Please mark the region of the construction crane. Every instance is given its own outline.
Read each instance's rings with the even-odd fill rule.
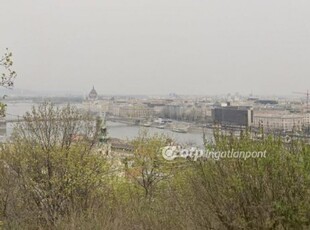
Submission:
[[[306,102],[307,114],[309,111],[309,90],[306,91],[308,92],[292,92],[295,94],[300,94],[306,96]]]

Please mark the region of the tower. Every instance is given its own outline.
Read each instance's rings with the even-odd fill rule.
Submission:
[[[110,146],[109,141],[106,123],[106,117],[105,113],[99,113],[101,114],[97,117],[97,121],[96,128],[97,126],[98,146],[99,152],[100,152],[108,156],[111,150]]]
[[[105,112],[104,115],[98,116],[98,121],[97,119],[99,130],[98,140],[99,144],[106,144],[108,140],[107,134],[106,119]]]

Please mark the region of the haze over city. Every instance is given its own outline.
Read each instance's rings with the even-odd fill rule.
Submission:
[[[4,51],[7,46],[14,54],[14,68],[19,73],[14,87],[30,90],[80,92],[85,93],[94,85],[100,94],[166,94],[173,92],[180,94],[213,94],[233,92],[263,94],[289,94],[295,91],[305,91],[310,82],[310,67],[309,63],[310,47],[309,1],[301,0],[290,1],[286,0],[253,1],[243,0],[230,1],[188,0],[133,0],[129,1],[121,0],[106,1],[60,0],[51,1],[33,0],[2,0],[0,11],[1,16],[0,25],[1,30],[0,49]]]
[[[94,230],[195,230],[310,229],[310,25],[310,0],[126,0],[0,0],[0,229]]]

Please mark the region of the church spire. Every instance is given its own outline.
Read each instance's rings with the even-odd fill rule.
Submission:
[[[106,114],[101,112],[97,119],[98,135],[98,144],[101,146],[105,144],[107,144],[108,140],[108,136],[106,124]]]

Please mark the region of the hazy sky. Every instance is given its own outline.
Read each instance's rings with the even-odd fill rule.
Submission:
[[[210,94],[234,92],[264,94],[262,93],[289,94],[295,91],[303,91],[310,87],[310,0],[123,0],[0,0],[0,52],[4,53],[6,46],[14,53],[15,67],[18,73],[15,87],[36,90],[62,90],[88,92],[94,84],[99,94],[166,94],[173,92],[180,94]]]

